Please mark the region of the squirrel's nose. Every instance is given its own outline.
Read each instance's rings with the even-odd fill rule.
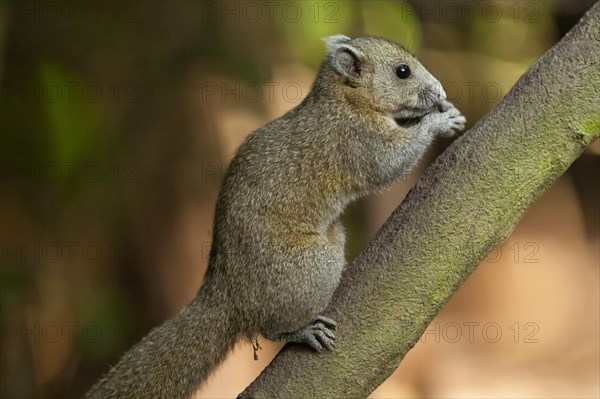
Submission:
[[[437,82],[433,84],[432,91],[438,98],[438,102],[442,102],[446,100],[447,96],[445,91],[442,85],[439,81],[435,81]]]
[[[447,98],[447,96],[445,90],[444,90],[442,85],[441,84],[439,85],[440,89],[440,97],[444,100],[448,99]]]

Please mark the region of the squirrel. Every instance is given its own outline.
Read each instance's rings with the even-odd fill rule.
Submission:
[[[339,282],[346,263],[344,255],[345,232],[339,218],[347,205],[362,196],[379,191],[411,171],[436,136],[450,137],[464,128],[466,120],[448,100],[442,86],[407,49],[384,38],[365,36],[352,39],[341,34],[324,38],[327,52],[309,94],[301,103],[281,117],[251,133],[237,151],[226,172],[217,201],[209,263],[203,283],[194,300],[176,316],[150,332],[137,344],[86,394],[87,398],[188,398],[221,362],[240,338],[254,339],[260,334],[271,340],[302,343],[319,352],[334,349],[336,322],[320,314],[328,304]]]

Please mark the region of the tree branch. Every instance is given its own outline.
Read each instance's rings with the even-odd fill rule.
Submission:
[[[596,3],[573,29],[534,65],[495,108],[438,158],[387,221],[375,238],[343,275],[342,282],[325,314],[339,322],[335,351],[319,354],[297,345],[287,345],[263,372],[240,396],[245,397],[366,397],[393,372],[441,308],[490,251],[506,239],[524,213],[600,133],[600,3]]]

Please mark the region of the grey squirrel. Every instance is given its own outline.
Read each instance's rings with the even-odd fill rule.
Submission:
[[[382,38],[372,37],[351,38],[338,34],[324,39],[327,53],[309,95],[291,111],[252,133],[240,147],[227,170],[217,202],[209,264],[202,286],[194,300],[175,317],[154,329],[122,357],[118,363],[86,394],[87,398],[188,398],[225,357],[240,338],[253,339],[260,334],[271,340],[304,343],[318,352],[334,349],[336,322],[321,315],[335,291],[346,263],[344,256],[345,233],[339,219],[346,206],[357,198],[382,189],[411,170],[436,136],[450,136],[464,128],[465,119],[447,99],[440,83],[404,47]]]

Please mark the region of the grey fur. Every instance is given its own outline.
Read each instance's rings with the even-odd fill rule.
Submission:
[[[207,273],[197,298],[176,317],[153,330],[127,353],[87,394],[87,398],[183,398],[188,397],[220,362],[239,338],[255,338],[259,333],[269,338],[306,343],[317,351],[333,348],[335,322],[321,316],[339,282],[344,265],[344,230],[339,219],[346,206],[357,198],[381,189],[411,171],[436,135],[449,136],[464,127],[465,119],[446,99],[438,81],[403,47],[382,38],[362,37],[351,39],[339,35],[326,40],[328,52],[309,95],[303,102],[283,116],[252,133],[240,147],[226,173],[216,206],[213,241]],[[409,79],[398,79],[394,69],[401,64],[408,64],[413,74]],[[340,60],[348,49],[353,59]]]
[[[351,38],[348,37],[344,35],[338,34],[339,35],[335,35],[323,38],[323,40],[325,44],[327,49],[330,53],[334,51],[339,44],[344,43],[351,41]]]

